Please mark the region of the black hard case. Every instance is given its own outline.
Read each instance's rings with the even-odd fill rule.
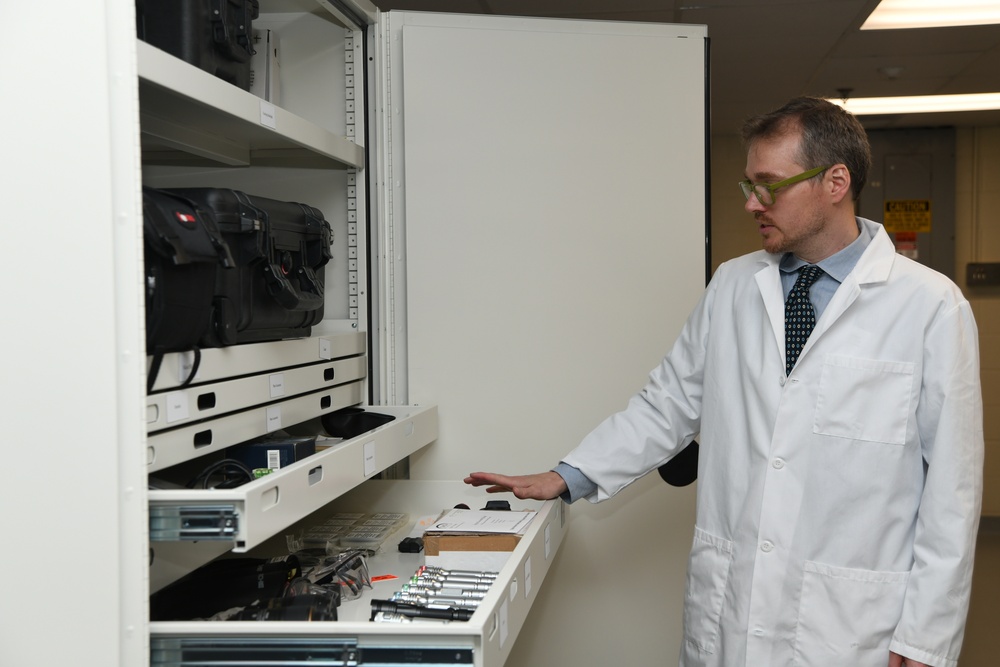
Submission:
[[[197,348],[210,329],[216,280],[221,268],[233,266],[233,259],[211,213],[186,198],[144,186],[143,194],[146,339],[147,353],[156,355],[171,351],[185,351]]]
[[[251,57],[255,52],[253,42],[252,21],[259,16],[259,0],[136,0],[137,35],[142,40],[245,90],[250,88]]]
[[[201,342],[204,348],[309,336],[312,327],[324,318],[325,267],[331,257],[332,230],[321,211],[308,205],[265,198],[230,189],[204,188],[185,188],[167,190],[210,210],[233,257],[236,270],[219,272],[216,279],[212,326]]]

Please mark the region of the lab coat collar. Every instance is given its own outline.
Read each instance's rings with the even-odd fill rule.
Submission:
[[[888,279],[893,264],[896,258],[895,248],[883,226],[872,221],[858,217],[858,222],[874,232],[872,240],[855,267],[842,283],[819,319],[813,332],[800,354],[800,360],[806,355],[815,342],[848,308],[860,295],[862,286],[884,282]],[[755,276],[783,363],[784,359],[784,301],[779,272],[779,266],[782,255],[768,253],[761,251],[759,255],[760,269]]]
[[[847,279],[853,279],[858,284],[872,284],[887,280],[896,256],[895,248],[883,225],[861,217],[856,217],[859,226],[865,226],[871,233],[873,238]],[[772,283],[780,290],[780,283],[778,269],[783,255],[758,251],[758,263],[762,270],[772,269],[771,274],[765,282],[760,274],[756,275],[762,290]]]
[[[859,224],[864,224],[874,231],[872,242],[863,254],[851,275],[859,285],[864,285],[883,282],[887,280],[897,255],[894,245],[883,225],[858,217]]]

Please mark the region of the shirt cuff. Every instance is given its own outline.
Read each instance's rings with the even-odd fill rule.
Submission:
[[[567,491],[560,495],[560,498],[567,503],[571,503],[591,495],[597,491],[597,485],[585,475],[577,468],[561,461],[553,470],[563,478],[567,485]]]

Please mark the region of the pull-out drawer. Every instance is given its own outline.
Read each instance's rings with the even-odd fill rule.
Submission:
[[[292,368],[285,368],[259,374],[147,395],[147,431],[151,433],[218,416],[324,388],[362,379],[366,376],[367,356],[357,356]]]
[[[363,399],[363,385],[360,380],[315,392],[233,413],[216,418],[149,434],[147,438],[147,470],[152,473],[263,435],[310,420],[317,416],[360,403]]]
[[[256,546],[282,529],[310,514],[381,471],[435,440],[437,433],[437,407],[375,406],[372,411],[393,416],[394,420],[356,437],[338,443],[268,475],[232,489],[161,489],[149,491],[150,542],[193,542],[216,541],[235,552],[243,552]]]
[[[338,621],[308,623],[303,621],[151,622],[151,665],[177,667],[275,667],[292,664],[359,665],[435,664],[498,667],[505,662],[567,531],[567,507],[559,500],[541,503],[511,500],[514,509],[532,509],[538,512],[468,622],[422,619],[397,623],[371,622],[371,601],[387,599],[400,589],[424,562],[423,554],[398,553],[395,544],[412,530],[412,524],[424,516],[431,516],[462,501],[475,508],[486,503],[486,494],[458,482],[424,481],[370,481],[324,508],[323,512],[406,512],[412,523],[389,538],[379,553],[369,559],[368,567],[374,583],[358,599],[343,603],[338,611]],[[285,546],[280,535],[256,551],[261,555],[275,555]]]
[[[365,335],[359,331],[306,338],[203,349],[192,384],[181,386],[191,374],[194,358],[193,353],[168,353],[164,357],[152,391],[146,397],[147,471],[153,473],[334,411],[361,403],[364,399],[367,364]]]
[[[203,349],[194,382],[198,385],[226,380],[235,377],[264,373],[274,370],[366,354],[366,341],[364,332],[350,332],[331,335],[318,335],[307,338],[237,345],[227,347]],[[193,366],[194,354],[190,352],[177,352],[165,354],[152,391],[154,393],[177,388],[189,377]]]

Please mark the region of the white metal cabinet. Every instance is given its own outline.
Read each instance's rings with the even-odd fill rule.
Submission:
[[[185,65],[139,43],[138,52],[145,183],[162,186],[204,184],[223,185],[291,199],[290,173],[309,202],[347,223],[335,227],[335,256],[327,275],[329,317],[310,339],[204,351],[196,387],[173,387],[174,378],[185,377],[190,365],[186,355],[168,355],[163,367],[172,369],[147,401],[148,466],[154,473],[274,429],[270,411],[281,409],[279,423],[297,423],[337,408],[362,402],[364,346],[357,339],[368,326],[363,299],[369,287],[362,273],[370,253],[365,238],[363,159],[352,143],[364,121],[357,105],[363,75],[352,64],[362,61],[364,30],[347,26],[332,27],[330,6],[264,2],[260,24],[275,26],[287,45],[302,48],[294,39],[306,34],[321,54],[306,54],[324,61],[323,73],[342,72],[343,99],[318,97],[293,71],[299,65],[293,57],[284,59],[283,100],[302,115],[271,105],[196,72],[185,77]],[[396,650],[395,660],[425,661],[429,643],[447,652],[453,664],[499,665],[509,651],[528,608],[532,582],[539,587],[565,527],[561,504],[548,502],[539,512],[539,529],[527,535],[522,549],[545,552],[533,575],[523,553],[512,556],[531,577],[523,595],[515,596],[517,575],[497,584],[497,593],[472,622],[460,624],[423,623],[416,630],[367,623],[368,598],[342,606],[342,622],[301,627],[283,623],[268,627],[253,623],[150,623],[151,663],[173,665],[274,661],[277,665],[293,658],[343,660],[343,664],[381,664]],[[376,410],[396,416],[396,421],[232,491],[150,490],[149,495],[151,553],[150,590],[154,591],[225,551],[253,553],[290,523],[307,516],[393,462],[398,461],[437,438],[436,409],[379,405]],[[406,493],[397,498],[432,513],[441,507]],[[283,396],[280,402],[266,400],[279,374]],[[383,401],[396,397],[395,387],[378,390]],[[205,655],[202,641],[207,629],[214,653]],[[547,516],[556,511],[560,519],[555,530]],[[413,570],[420,556],[413,556],[403,567]],[[392,275],[383,294],[391,296]]]
[[[407,174],[397,160],[403,115],[388,95],[394,84],[376,77],[367,82],[374,112],[370,118],[356,108],[363,80],[353,66],[381,59],[394,35],[379,32],[379,17],[372,7],[354,13],[369,27],[354,30],[337,24],[346,12],[323,0],[263,0],[264,18],[288,32],[290,49],[314,48],[317,52],[289,55],[287,97],[275,108],[134,40],[131,0],[114,0],[91,5],[75,25],[48,22],[47,9],[27,2],[13,10],[13,48],[26,59],[6,71],[18,103],[4,105],[5,127],[32,130],[9,133],[5,182],[23,185],[12,193],[6,230],[11,247],[36,248],[39,236],[53,236],[44,272],[28,252],[11,257],[11,275],[34,277],[33,294],[59,294],[61,326],[9,327],[3,332],[9,383],[10,444],[34,443],[53,421],[53,405],[71,436],[61,432],[54,446],[33,450],[30,457],[46,476],[15,475],[4,488],[5,532],[36,551],[35,570],[49,576],[73,565],[74,576],[41,580],[28,577],[13,582],[0,640],[0,662],[15,664],[145,665],[152,645],[187,634],[187,627],[150,627],[145,607],[149,591],[219,554],[220,543],[156,542],[153,571],[148,570],[149,506],[173,506],[172,496],[144,490],[150,465],[166,465],[145,430],[155,406],[145,401],[142,326],[140,182],[161,186],[204,184],[235,187],[273,197],[306,201],[343,220],[328,281],[327,321],[313,332],[317,340],[372,333],[373,400],[382,405],[406,400],[405,226],[394,221],[405,203],[404,181],[426,183],[433,174]],[[512,556],[502,590],[473,624],[448,629],[456,637],[443,644],[479,648],[472,659],[476,665],[501,665],[566,529],[561,505],[549,502],[539,511],[559,517],[559,530],[533,534]],[[310,511],[316,501],[308,498],[312,466],[290,467],[277,481],[300,486],[287,516],[259,533],[246,529],[243,549],[281,531],[277,526]],[[52,302],[9,290],[4,308],[26,323],[51,320]],[[75,59],[40,48],[33,25],[50,24],[47,43],[86,43]],[[228,499],[245,515],[248,504],[267,503],[266,482]],[[351,457],[355,480],[344,480],[343,489],[368,477],[356,457],[364,437],[329,457]],[[72,619],[59,643],[51,643],[51,600],[57,598],[61,616]],[[277,642],[322,634],[321,628],[266,628]],[[237,636],[258,635],[260,628],[235,623],[231,628],[199,626],[194,634],[225,632]],[[396,144],[364,147],[365,136],[389,136],[369,119],[395,126]],[[399,485],[414,507],[439,506],[445,499],[411,490]],[[399,631],[363,625],[357,631],[399,646]],[[523,599],[508,586],[523,577],[530,556],[532,585]],[[517,615],[503,632],[501,611],[505,596]],[[285,342],[262,354],[285,358],[297,345]],[[371,247],[359,222],[369,218],[387,222],[373,226]],[[439,641],[435,629],[414,632],[426,646]],[[168,391],[171,374],[166,363],[155,388]],[[39,205],[58,197],[56,211],[39,216]],[[21,555],[7,551],[4,566],[17,569]],[[421,445],[392,444],[395,458]],[[232,375],[228,360],[216,376],[223,382]],[[506,637],[501,649],[488,649],[495,637]],[[186,362],[173,360],[176,378]],[[457,105],[462,95],[441,104]],[[384,260],[369,267],[370,256]]]
[[[285,37],[283,105],[269,103],[140,41],[136,43],[144,185],[197,185],[230,187],[287,200],[303,201],[321,208],[334,229],[333,258],[327,269],[325,318],[309,338],[203,350],[197,377],[190,387],[176,386],[192,365],[187,354],[168,354],[146,405],[147,472],[169,477],[171,468],[221,451],[230,446],[346,407],[367,403],[367,246],[364,192],[356,180],[366,161],[357,131],[365,117],[352,111],[364,80],[349,74],[361,52],[366,26],[346,24],[340,11],[322,2],[265,2],[257,26],[273,26]],[[436,438],[436,411],[432,408],[382,407],[397,419],[356,441],[342,443],[274,474],[228,491],[163,488],[149,492],[152,592],[226,550],[245,551]]]

